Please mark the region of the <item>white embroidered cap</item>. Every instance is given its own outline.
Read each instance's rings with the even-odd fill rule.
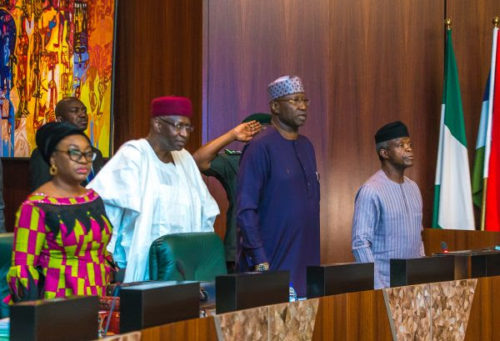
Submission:
[[[268,85],[268,91],[270,98],[270,100],[274,100],[283,96],[296,93],[304,92],[304,88],[301,79],[297,76],[291,76],[287,75],[278,78],[272,82]]]

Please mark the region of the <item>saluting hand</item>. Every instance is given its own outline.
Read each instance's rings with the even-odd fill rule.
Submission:
[[[236,140],[242,142],[247,142],[251,140],[261,129],[262,127],[260,123],[256,121],[251,121],[244,123],[240,124],[233,129],[233,133],[235,137]]]

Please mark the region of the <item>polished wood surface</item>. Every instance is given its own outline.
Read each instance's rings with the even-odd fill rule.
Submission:
[[[500,232],[473,231],[451,230],[432,229],[426,228],[423,232],[423,238],[426,255],[429,256],[435,253],[442,252],[441,241],[446,243],[449,251],[466,250],[474,249],[491,248],[496,245],[500,245]]]
[[[206,317],[208,318],[203,318],[184,321],[146,329],[141,331],[141,341],[171,340],[207,341],[217,341],[217,335],[213,317]]]
[[[4,212],[5,218],[5,224],[7,232],[12,232],[15,224],[15,214],[20,205],[26,198],[29,193],[29,158],[2,158],[3,174],[3,196],[5,203],[5,208]]]
[[[114,113],[114,151],[127,140],[146,136],[149,130],[150,102],[154,97],[172,95],[189,97],[192,101],[194,114],[191,121],[196,130],[191,136],[188,149],[193,152],[201,143],[202,69],[202,18],[203,0],[178,1],[174,0],[153,0],[146,3],[138,1],[119,1],[117,11],[117,30],[115,72]]]
[[[500,329],[497,327],[500,320],[500,295],[498,295],[500,288],[500,277],[485,277],[483,278],[479,278],[475,294],[470,313],[469,322],[467,328],[465,340],[475,341],[476,340],[500,340]]]
[[[323,297],[320,301],[314,329],[313,340],[391,340],[391,331],[382,291],[380,290],[367,291],[345,294]]]

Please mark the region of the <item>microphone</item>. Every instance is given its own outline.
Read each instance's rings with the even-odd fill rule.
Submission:
[[[446,242],[445,241],[441,241],[440,245],[441,249],[442,252],[444,253],[448,253],[448,246]]]

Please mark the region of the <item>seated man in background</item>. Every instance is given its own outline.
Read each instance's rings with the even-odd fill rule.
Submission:
[[[76,97],[65,97],[56,104],[55,110],[56,120],[58,122],[68,122],[74,125],[81,130],[86,131],[88,124],[87,107]],[[34,148],[29,161],[30,177],[30,191],[34,191],[34,190],[50,180],[51,180],[52,176],[49,171],[49,166],[44,160],[39,150]],[[95,159],[93,162],[91,170],[86,180],[81,183],[84,187],[97,173],[103,167],[104,163],[102,155],[100,151],[92,146],[92,150],[96,155]]]
[[[261,124],[266,125],[270,125],[271,115],[263,113],[255,113],[244,119],[242,123],[229,131],[199,148],[193,155],[194,158],[199,168],[205,175],[215,177],[222,185],[226,193],[229,204],[226,215],[226,229],[224,239],[225,254],[228,272],[234,272],[237,252],[237,237],[236,214],[235,208],[236,204],[237,176],[241,151],[227,149],[222,153],[218,153],[222,148],[235,141],[246,142],[250,141],[261,129]]]
[[[114,228],[108,248],[120,268],[126,268],[124,282],[142,281],[149,279],[149,248],[154,240],[166,234],[213,231],[213,224],[219,211],[218,206],[208,190],[193,158],[184,148],[193,129],[190,120],[192,113],[191,101],[184,97],[161,97],[153,100],[151,106],[150,132],[146,138],[126,142],[108,162],[88,186],[98,192],[104,201],[107,213]]]
[[[352,251],[357,262],[365,263],[374,262],[375,269],[374,278],[374,288],[378,289],[390,286],[390,259],[400,259],[417,258],[425,255],[421,234],[422,230],[422,198],[417,184],[404,175],[405,169],[413,165],[413,150],[407,127],[401,122],[397,121],[387,124],[378,130],[375,136],[377,154],[381,162],[381,169],[366,181],[357,193],[355,200],[354,214],[352,230]]]

